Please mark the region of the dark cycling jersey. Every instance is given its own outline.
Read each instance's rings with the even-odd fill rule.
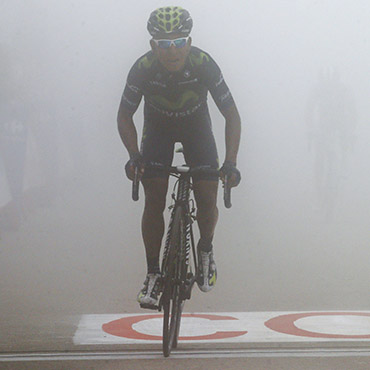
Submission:
[[[143,95],[145,100],[145,113],[150,115],[151,112],[160,114],[166,117],[175,119],[189,117],[197,111],[206,107],[207,101],[207,93],[210,92],[216,104],[220,110],[224,110],[231,106],[234,102],[231,94],[225,82],[219,67],[209,54],[195,47],[191,47],[190,51],[183,69],[179,72],[170,72],[163,67],[155,56],[152,51],[147,53],[136,61],[129,73],[120,105],[130,112],[135,112]]]
[[[219,163],[216,145],[212,130],[210,117],[207,111],[200,114],[193,114],[191,120],[187,120],[182,123],[178,122],[170,124],[165,124],[160,120],[155,119],[145,120],[141,146],[141,153],[145,162],[151,162],[160,163],[164,165],[171,165],[172,163],[175,143],[179,141],[182,145],[186,163],[191,167],[202,166],[208,166],[215,169],[219,169]],[[153,169],[145,169],[144,178],[159,177],[167,177],[166,173]],[[217,176],[205,173],[201,173],[195,176],[198,179],[218,180]]]
[[[129,73],[120,106],[133,113],[137,110],[143,95],[145,100],[144,113],[144,127],[141,146],[141,152],[145,161],[161,163],[169,166],[172,162],[174,145],[177,141],[182,143],[186,162],[191,166],[209,166],[217,169],[219,165],[216,144],[213,136],[210,116],[208,111],[207,100],[208,91],[210,92],[216,104],[221,111],[225,110],[234,104],[232,96],[224,80],[220,69],[211,56],[198,48],[192,46],[184,67],[180,72],[171,72],[165,69],[151,51],[147,53],[136,61]],[[168,176],[155,170],[147,169],[144,174],[144,178]],[[218,180],[214,175],[201,174],[196,177],[199,179]]]

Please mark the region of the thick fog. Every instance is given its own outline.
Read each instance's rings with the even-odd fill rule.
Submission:
[[[226,211],[219,196],[220,217],[214,242],[219,274],[217,290],[208,296],[195,294],[192,308],[201,311],[222,308],[231,310],[334,309],[363,309],[368,307],[370,218],[370,124],[370,74],[370,6],[368,0],[255,0],[241,1],[190,0],[177,3],[189,10],[194,20],[192,43],[208,52],[219,64],[242,117],[242,136],[238,161],[243,181],[232,193],[233,208]],[[138,203],[131,201],[131,186],[123,171],[128,155],[119,138],[116,121],[118,107],[129,69],[138,58],[150,49],[146,24],[150,11],[165,4],[161,1],[75,0],[14,0],[1,2],[0,23],[1,82],[0,163],[0,295],[2,312],[40,312],[85,313],[136,312],[135,298],[147,270],[140,232],[143,192]],[[212,120],[221,162],[224,158],[224,120],[209,96]],[[134,117],[139,134],[142,129],[142,103]]]

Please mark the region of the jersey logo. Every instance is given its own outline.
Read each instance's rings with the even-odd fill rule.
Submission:
[[[224,80],[222,73],[221,72],[219,79],[219,80],[220,81],[216,82],[215,87],[218,87],[220,84],[221,86],[221,84]]]
[[[122,96],[122,100],[123,100],[132,107],[135,107],[135,109],[138,104],[134,102],[133,102],[126,97],[124,93]]]
[[[194,80],[182,81],[178,82],[178,85],[190,84],[198,82],[198,79],[196,78],[192,79]]]
[[[199,95],[193,91],[191,90],[187,90],[176,100],[178,101],[171,101],[166,98],[162,96],[158,95],[151,96],[151,100],[156,103],[165,108],[173,111],[178,110],[182,108],[186,105],[186,103],[192,100],[196,103],[199,99]]]
[[[227,91],[226,93],[219,97],[219,101],[222,103],[231,96],[231,95],[230,91]]]
[[[127,87],[132,91],[137,94],[140,92],[140,89],[137,87],[133,85],[130,85],[127,81]]]
[[[149,81],[149,83],[150,85],[159,86],[163,88],[166,88],[167,86],[166,84],[159,81]]]

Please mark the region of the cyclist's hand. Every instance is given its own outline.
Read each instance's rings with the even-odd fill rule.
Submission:
[[[235,164],[229,161],[225,161],[223,165],[220,170],[221,174],[221,178],[223,182],[224,181],[226,176],[228,177],[228,183],[230,187],[234,187],[238,185],[239,184],[241,180],[241,176],[240,171],[236,168]]]
[[[142,157],[140,153],[134,154],[136,155],[131,156],[130,160],[126,163],[125,167],[125,171],[128,178],[133,181],[135,176],[135,169],[138,168],[138,180],[140,180],[144,172],[144,162]]]

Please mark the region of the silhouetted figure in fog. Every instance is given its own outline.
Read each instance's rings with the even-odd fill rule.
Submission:
[[[27,109],[24,103],[24,98],[20,84],[20,78],[22,71],[19,64],[15,61],[11,59],[11,54],[8,47],[2,46],[0,50],[1,55],[0,88],[0,156],[5,172],[4,176],[7,182],[11,198],[7,204],[0,209],[0,220],[2,227],[13,229],[17,229],[20,224],[22,216],[22,199],[24,183],[24,174],[27,144],[27,135],[28,131],[25,123],[27,119]]]
[[[142,221],[142,233],[146,250],[147,264],[147,276],[137,298],[141,304],[155,305],[159,297],[160,277],[159,257],[164,228],[163,214],[168,186],[168,176],[160,171],[144,167],[146,163],[154,162],[171,166],[175,142],[182,142],[186,163],[191,166],[206,166],[217,170],[219,166],[218,155],[207,104],[207,95],[209,91],[225,119],[226,156],[221,171],[224,175],[230,176],[230,186],[237,186],[240,180],[240,173],[236,167],[236,163],[240,137],[240,117],[231,93],[218,66],[209,54],[193,46],[190,34],[193,22],[188,11],[180,7],[169,6],[157,9],[151,13],[147,27],[152,38],[150,42],[151,50],[139,59],[130,70],[122,98],[118,115],[118,126],[121,138],[130,156],[126,169],[127,176],[133,180],[135,168],[139,170],[145,193],[145,206]],[[194,180],[194,193],[197,204],[197,220],[200,231],[200,239],[198,245],[199,264],[198,287],[206,293],[214,287],[217,275],[212,242],[218,216],[217,203],[218,175],[199,175]],[[137,140],[137,133],[132,117],[137,110],[143,95],[145,100],[144,115],[144,129],[140,152]]]
[[[55,196],[56,192],[58,163],[57,150],[57,126],[55,122],[55,117],[52,113],[53,105],[51,96],[52,92],[45,86],[40,86],[43,70],[39,70],[38,60],[29,56],[26,63],[20,59],[20,55],[12,49],[3,47],[2,54],[0,77],[1,83],[1,97],[0,106],[1,110],[0,129],[0,157],[5,173],[1,175],[6,179],[11,198],[0,210],[0,221],[3,227],[17,230],[24,215],[36,207],[48,205]],[[30,174],[29,178],[25,180],[25,173]],[[28,188],[24,189],[27,181]]]
[[[317,194],[320,205],[325,211],[327,216],[330,217],[334,209],[337,195],[339,182],[341,177],[345,176],[347,155],[350,150],[353,150],[355,141],[355,131],[357,119],[354,100],[349,88],[342,83],[338,72],[332,70],[328,70],[324,72],[320,72],[318,82],[314,88],[308,100],[306,114],[306,120],[309,145],[309,150],[313,149],[314,155],[314,172]]]

